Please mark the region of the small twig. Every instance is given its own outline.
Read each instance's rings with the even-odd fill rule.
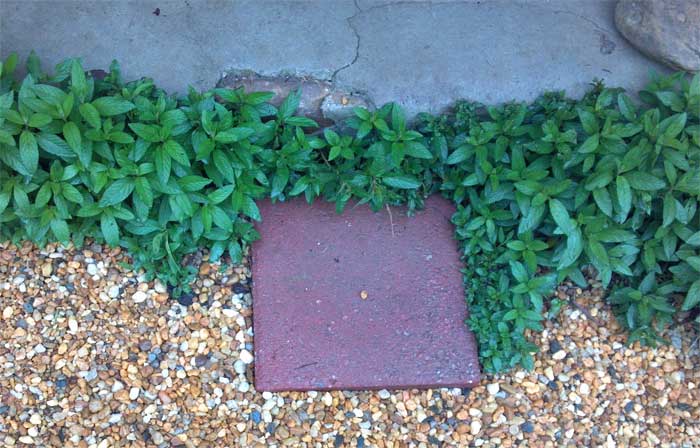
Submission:
[[[700,336],[697,336],[690,345],[688,349],[689,350],[693,348],[698,342],[700,340]]]
[[[386,204],[386,208],[388,212],[390,218],[390,222],[392,237],[395,237],[394,229],[393,216],[390,208],[388,204]]]
[[[598,326],[603,326],[603,323],[601,322],[591,314],[589,310],[578,303],[573,299],[571,298],[570,297],[568,301],[570,305],[571,305],[586,316],[587,318]]]
[[[331,168],[331,166],[329,162],[325,156],[321,151],[320,154],[325,164],[330,168]]]

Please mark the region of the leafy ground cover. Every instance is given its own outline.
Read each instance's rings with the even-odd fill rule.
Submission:
[[[624,91],[595,82],[582,100],[567,99],[562,93],[550,93],[531,104],[507,104],[495,107],[459,101],[453,113],[439,116],[423,115],[410,127],[399,105],[388,104],[375,111],[359,109],[347,124],[353,133],[319,130],[313,120],[295,115],[300,94],[291,94],[278,108],[269,103],[272,93],[217,89],[201,93],[191,90],[185,99],[169,96],[147,79],[124,82],[115,62],[104,79],[93,79],[74,58],[59,64],[52,75],[43,74],[34,54],[27,61],[28,74],[21,81],[14,78],[17,56],[9,56],[0,70],[0,239],[81,245],[87,237],[129,250],[134,266],[172,286],[175,296],[187,290],[197,268],[182,261],[203,247],[213,262],[225,254],[237,263],[245,246],[257,237],[252,221],[261,219],[255,201],[266,196],[278,201],[301,195],[335,202],[339,213],[353,197],[378,209],[403,203],[416,210],[430,194],[439,193],[453,200],[459,209],[453,218],[466,267],[464,273],[471,316],[468,323],[479,339],[482,366],[489,372],[521,365],[531,369],[536,348],[526,335],[542,329],[542,320],[554,315],[563,302],[550,294],[558,283],[568,279],[584,287],[587,275],[595,276],[610,291],[609,298],[620,324],[629,330],[631,340],[652,344],[660,340],[658,332],[676,319],[695,320],[700,302],[700,120],[700,75],[691,80],[682,74],[652,79],[636,104]]]

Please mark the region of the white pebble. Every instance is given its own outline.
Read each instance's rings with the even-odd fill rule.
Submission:
[[[472,436],[473,435],[477,435],[480,433],[482,426],[481,422],[477,420],[473,420],[471,423],[470,428]]]
[[[579,391],[581,395],[589,395],[590,391],[590,386],[586,383],[582,383],[580,386]]]
[[[558,351],[552,355],[552,358],[555,360],[561,360],[565,358],[567,354],[564,350],[560,350]]]
[[[145,301],[147,297],[146,293],[142,291],[137,291],[133,294],[132,298],[135,303],[141,303]]]
[[[495,395],[499,392],[500,388],[499,384],[497,383],[491,383],[486,386],[488,391],[490,395]]]
[[[332,406],[333,402],[333,399],[330,393],[326,392],[323,396],[322,398],[322,402],[327,406]]]
[[[88,264],[86,269],[87,269],[88,274],[92,276],[97,275],[98,271],[98,269],[96,265],[91,263],[89,264]]]
[[[120,289],[118,285],[114,285],[110,287],[108,291],[108,296],[113,299],[118,297],[120,292]]]
[[[247,350],[242,350],[240,354],[240,359],[243,363],[247,364],[251,364],[253,362],[254,358],[252,354]]]
[[[243,393],[247,393],[250,389],[250,386],[248,382],[241,382],[238,387],[238,390]]]
[[[77,332],[79,327],[77,321],[73,318],[69,318],[68,323],[69,330],[73,333],[75,333]]]
[[[135,400],[137,399],[140,393],[140,388],[138,387],[133,387],[130,389],[129,396],[130,400],[134,401]]]
[[[246,371],[246,365],[243,361],[239,360],[238,360],[234,362],[234,369],[236,373],[240,374],[244,374]]]
[[[117,413],[115,414],[111,414],[109,420],[107,421],[111,424],[119,423],[122,419],[122,415],[121,413]]]
[[[388,390],[384,389],[383,389],[379,391],[378,394],[381,399],[389,399],[391,396],[390,392]]]

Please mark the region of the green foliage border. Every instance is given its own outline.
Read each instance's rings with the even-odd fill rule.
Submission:
[[[302,195],[310,202],[319,197],[335,202],[338,213],[353,199],[379,210],[390,205],[407,205],[410,211],[421,208],[426,197],[436,192],[452,200],[458,208],[452,219],[465,263],[464,278],[470,312],[469,325],[477,334],[484,370],[498,371],[520,365],[532,369],[535,347],[526,334],[542,329],[542,320],[555,314],[563,302],[551,296],[554,286],[567,279],[586,287],[583,269],[591,268],[605,287],[611,287],[609,299],[620,322],[630,331],[630,340],[653,344],[661,340],[659,332],[683,312],[696,317],[700,303],[700,112],[700,76],[654,76],[635,102],[622,90],[596,82],[581,100],[568,99],[561,93],[547,93],[531,104],[513,103],[488,107],[474,102],[458,102],[452,113],[436,116],[421,114],[411,127],[398,104],[388,104],[375,111],[357,109],[342,133],[332,128],[320,130],[312,119],[295,115],[301,92],[292,92],[278,108],[269,103],[272,93],[220,89],[200,93],[191,89],[185,99],[168,95],[148,78],[124,83],[116,61],[102,80],[85,73],[78,58],[57,64],[54,75],[44,74],[33,52],[27,60],[27,76],[16,81],[17,56],[13,54],[0,64],[0,239],[44,244],[53,241],[80,246],[87,237],[129,250],[136,267],[172,286],[174,295],[187,290],[196,270],[180,262],[199,248],[207,248],[212,261],[225,254],[239,262],[247,245],[259,237],[252,223],[261,217],[255,201],[268,196],[275,202]]]

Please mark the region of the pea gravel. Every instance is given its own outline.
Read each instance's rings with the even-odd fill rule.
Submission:
[[[615,322],[595,285],[585,291],[564,285],[559,288],[559,297],[575,300],[578,306],[567,308],[539,334],[532,336],[541,346],[533,372],[517,371],[498,376],[486,376],[479,387],[469,390],[454,389],[358,392],[259,393],[253,388],[253,335],[251,321],[250,271],[246,265],[227,267],[202,262],[193,295],[181,303],[169,299],[166,289],[158,283],[146,282],[120,264],[129,260],[121,251],[94,245],[80,251],[53,246],[40,250],[28,244],[20,247],[0,243],[0,446],[94,447],[247,446],[353,447],[516,446],[692,447],[700,441],[700,356],[696,333],[688,327],[668,334],[671,344],[656,349],[625,345],[624,334]]]

